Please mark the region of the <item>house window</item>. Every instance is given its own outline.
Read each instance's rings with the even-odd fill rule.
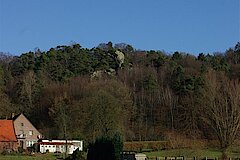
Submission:
[[[29,133],[29,135],[33,135],[33,130],[30,130]]]
[[[21,130],[20,129],[18,137],[20,138],[24,138],[24,132],[25,131]]]
[[[33,141],[26,141],[26,146],[29,147],[33,146]]]
[[[24,126],[24,123],[21,123],[21,126]]]

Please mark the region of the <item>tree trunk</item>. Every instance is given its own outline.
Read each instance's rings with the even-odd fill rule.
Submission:
[[[222,152],[221,159],[222,160],[228,160],[227,149],[228,148],[223,148],[221,152]]]

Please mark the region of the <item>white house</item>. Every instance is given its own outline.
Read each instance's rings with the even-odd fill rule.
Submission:
[[[64,153],[66,151],[66,147],[67,145],[67,150],[68,154],[72,154],[75,150],[79,148],[80,151],[83,151],[83,141],[77,140],[67,140],[67,142],[66,144],[66,140],[43,140],[40,142],[38,142],[40,148],[40,152],[42,153],[49,152],[55,153],[54,152]]]

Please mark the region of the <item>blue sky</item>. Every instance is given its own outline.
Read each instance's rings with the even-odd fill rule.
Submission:
[[[130,44],[136,49],[151,50],[163,50],[169,53],[176,51],[181,51],[194,54],[203,53],[223,52],[230,47],[233,47],[240,39],[240,0],[0,0],[0,51],[7,52],[17,55],[30,51],[37,47],[43,50],[47,50],[58,45],[69,45],[74,42],[79,43],[84,47],[91,48],[96,46],[100,43],[111,41],[114,43],[124,42]]]

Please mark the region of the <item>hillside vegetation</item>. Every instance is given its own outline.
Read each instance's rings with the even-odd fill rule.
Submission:
[[[240,123],[240,42],[233,48],[227,49],[225,53],[206,54],[202,53],[196,56],[187,53],[175,52],[171,55],[161,51],[142,51],[136,50],[130,45],[121,43],[114,45],[110,42],[91,49],[83,48],[77,43],[70,46],[58,46],[45,52],[38,49],[33,52],[24,53],[19,56],[13,56],[1,54],[0,67],[0,118],[10,117],[11,113],[18,113],[23,112],[43,134],[47,138],[64,138],[64,134],[68,139],[77,138],[82,138],[88,142],[94,142],[98,136],[111,136],[117,133],[121,133],[126,141],[142,141],[167,140],[175,138],[218,140],[220,148],[227,149],[237,139]]]

